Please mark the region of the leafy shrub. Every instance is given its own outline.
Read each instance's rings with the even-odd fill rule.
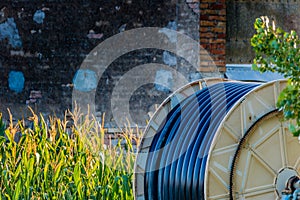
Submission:
[[[32,123],[32,127],[28,128],[24,126],[24,122],[20,121],[16,124],[10,123],[6,129],[0,116],[0,134],[2,129],[6,135],[0,135],[0,199],[92,199],[133,199],[132,186],[132,182],[134,157],[132,141],[139,141],[129,130],[127,134],[123,134],[116,145],[105,144],[104,133],[103,127],[94,119],[74,113],[70,113],[72,122],[51,117],[47,123],[42,116],[38,117],[34,112],[30,119]],[[18,133],[22,136],[17,140],[15,139]],[[126,150],[122,144],[126,143]]]
[[[270,24],[268,17],[262,17],[255,20],[254,27],[256,31],[251,40],[251,45],[255,53],[255,57],[253,61],[253,69],[263,72],[269,71],[274,72],[278,72],[288,79],[287,85],[279,96],[277,104],[278,108],[283,111],[284,119],[291,122],[289,126],[289,129],[295,137],[300,135],[300,101],[299,99],[300,93],[300,42],[299,37],[294,30],[287,32],[278,27],[275,27],[275,23]]]

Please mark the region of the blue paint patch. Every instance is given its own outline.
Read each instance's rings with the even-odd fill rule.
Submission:
[[[23,73],[19,71],[11,71],[9,74],[8,79],[8,83],[9,89],[15,92],[19,93],[23,91],[24,87],[25,79]]]
[[[41,24],[42,24],[45,18],[45,14],[44,11],[41,10],[37,10],[34,14],[33,19],[36,23]]]
[[[201,74],[202,73],[196,72],[191,74],[190,73],[189,78],[190,82],[192,82],[200,79],[203,78]]]
[[[163,62],[168,65],[170,66],[174,66],[177,65],[177,60],[176,56],[175,56],[170,53],[166,51],[164,51],[163,54]]]
[[[77,90],[84,92],[89,92],[96,89],[98,84],[98,81],[96,73],[94,71],[86,69],[79,69],[76,73],[73,79],[74,88]]]
[[[167,23],[169,24],[165,27],[170,29],[173,30],[177,30],[177,25],[175,21],[171,21]]]
[[[173,77],[171,71],[163,70],[159,70],[156,72],[155,83],[155,88],[159,91],[166,92],[170,92],[172,88],[173,84]]]
[[[10,45],[14,48],[21,48],[22,46],[22,42],[17,28],[16,24],[14,20],[14,18],[8,18],[7,21],[1,24],[0,25],[0,40],[8,39]]]
[[[177,29],[177,23],[174,21],[170,21],[166,27],[159,30],[159,33],[164,33],[169,39],[172,43],[176,43],[177,41],[177,33],[175,32],[171,32],[170,29],[174,31],[178,30]]]

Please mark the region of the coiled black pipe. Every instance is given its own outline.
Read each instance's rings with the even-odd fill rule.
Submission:
[[[253,83],[227,82],[225,83],[219,83],[197,92],[183,101],[172,109],[166,118],[165,123],[161,124],[159,130],[153,139],[146,163],[144,189],[145,187],[145,199],[194,199],[204,199],[204,179],[208,152],[212,141],[215,135],[217,129],[220,123],[230,108],[241,98],[247,93],[260,84]]]

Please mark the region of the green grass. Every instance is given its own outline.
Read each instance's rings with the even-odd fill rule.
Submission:
[[[24,121],[20,121],[16,124],[12,123],[12,116],[9,124],[5,126],[0,115],[0,199],[74,199],[133,199],[132,183],[133,173],[133,167],[135,158],[132,141],[139,144],[139,137],[135,136],[130,129],[120,136],[117,145],[108,145],[105,139],[105,131],[102,125],[98,123],[95,119],[87,116],[80,115],[78,110],[72,113],[68,113],[71,117],[71,122],[66,119],[50,118],[47,123],[42,116],[39,117],[32,112],[31,120],[33,124],[32,128],[24,127]],[[16,139],[17,132],[23,134],[19,139]]]

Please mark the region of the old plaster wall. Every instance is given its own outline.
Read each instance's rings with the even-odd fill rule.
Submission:
[[[26,107],[30,106],[45,115],[54,114],[61,117],[65,110],[72,108],[72,90],[77,83],[77,89],[83,91],[96,90],[96,105],[97,113],[100,117],[105,111],[107,127],[114,126],[114,120],[111,111],[111,93],[118,80],[127,72],[136,66],[153,62],[167,65],[184,74],[190,80],[203,77],[184,60],[160,49],[139,49],[121,56],[110,65],[97,83],[94,71],[78,71],[83,61],[93,48],[107,39],[123,31],[143,27],[167,27],[181,32],[199,41],[199,2],[180,0],[129,0],[109,1],[101,0],[97,1],[87,0],[48,0],[44,1],[32,0],[2,0],[0,6],[0,110],[7,117],[6,108],[10,108],[15,118],[27,117],[29,113]],[[147,113],[154,110],[155,104],[161,103],[171,91],[156,84],[149,83],[139,88],[132,94],[129,104],[132,116],[137,123],[144,125],[147,118]],[[159,71],[156,78],[162,81],[167,78],[171,83],[175,78],[167,71]],[[142,79],[145,74],[141,73],[139,75]],[[126,94],[126,86],[123,90]]]

